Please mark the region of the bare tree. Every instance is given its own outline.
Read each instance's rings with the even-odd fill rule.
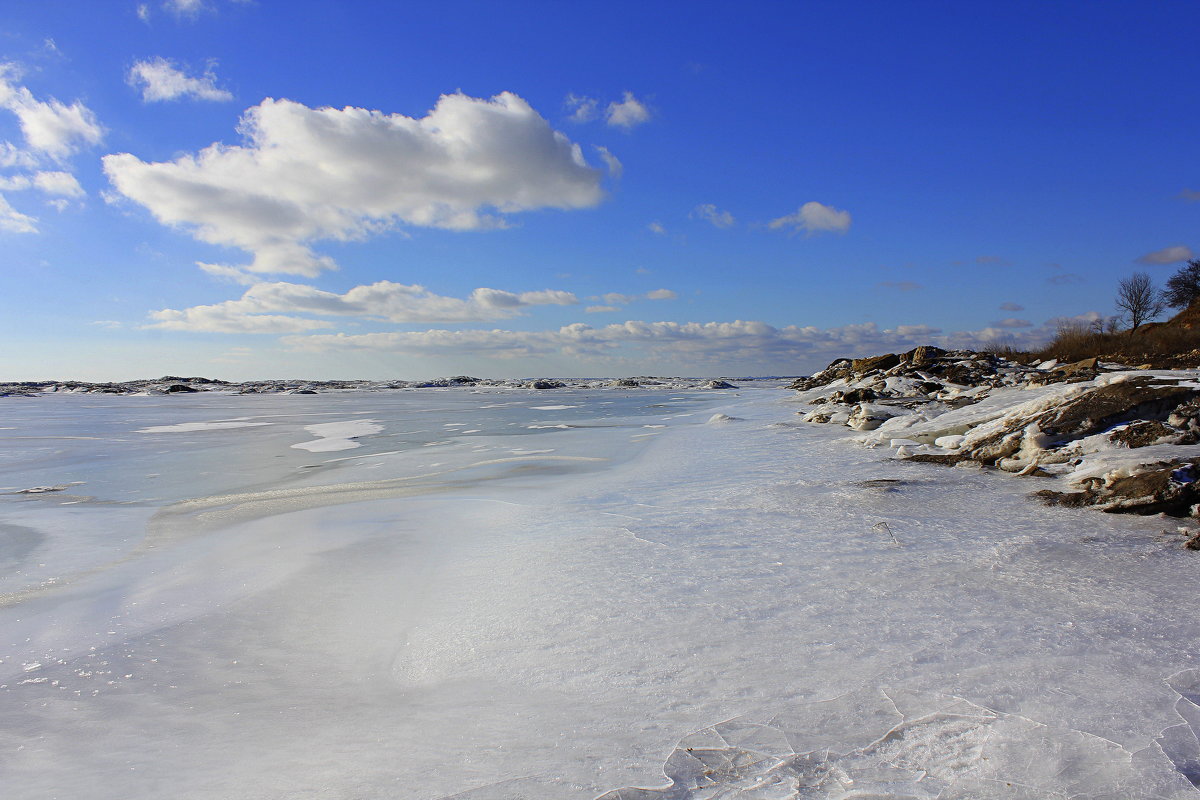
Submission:
[[[1131,321],[1131,330],[1136,330],[1142,323],[1152,319],[1162,313],[1166,305],[1163,295],[1154,285],[1149,275],[1143,272],[1137,272],[1129,278],[1120,281],[1116,302],[1118,308],[1128,313]]]
[[[1200,259],[1191,259],[1166,282],[1165,301],[1170,307],[1185,308],[1200,296]]]

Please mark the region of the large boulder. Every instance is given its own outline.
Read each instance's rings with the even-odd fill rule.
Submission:
[[[851,365],[851,371],[857,374],[864,374],[876,370],[887,370],[900,364],[902,359],[899,355],[892,353],[882,355],[852,360]]]

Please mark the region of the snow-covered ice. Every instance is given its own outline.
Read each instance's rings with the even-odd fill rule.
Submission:
[[[762,388],[722,394],[674,389],[629,393],[559,389],[571,425],[522,403],[492,402],[468,391],[122,398],[59,394],[5,405],[0,485],[67,487],[54,493],[0,494],[0,786],[4,797],[199,798],[690,800],[705,798],[1200,798],[1200,621],[1193,608],[1196,562],[1163,520],[1040,506],[1026,497],[1030,484],[1005,474],[893,460],[889,449],[862,447],[845,427],[796,425],[791,394]],[[194,420],[269,419],[273,424],[185,437],[171,428]],[[293,446],[306,437],[359,444],[352,454],[324,460]],[[881,435],[918,441],[962,435],[942,422]],[[998,403],[976,412],[1001,417],[1015,405]]]

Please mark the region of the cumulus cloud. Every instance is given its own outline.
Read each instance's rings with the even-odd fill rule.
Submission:
[[[1001,304],[998,308],[1005,311],[1018,312],[1024,310],[1024,306],[1013,302],[1006,302]]]
[[[3,63],[0,67],[0,106],[16,115],[25,143],[25,149],[33,161],[44,156],[59,162],[78,151],[83,145],[99,143],[104,132],[92,111],[77,100],[68,106],[54,98],[39,101],[26,87],[15,85],[19,72],[15,65]],[[9,160],[16,160],[15,147],[8,142]]]
[[[1136,259],[1138,263],[1153,265],[1162,265],[1176,263],[1190,259],[1195,255],[1189,246],[1177,245],[1164,248],[1160,250],[1148,253]]]
[[[851,225],[851,216],[849,212],[831,207],[815,201],[804,203],[796,212],[769,221],[768,226],[772,230],[789,229],[793,232],[803,231],[810,236],[823,232],[846,233]]]
[[[670,300],[677,299],[678,295],[673,290],[665,289],[657,289],[646,293],[645,298],[649,300]]]
[[[649,109],[630,92],[626,90],[622,101],[609,103],[605,112],[606,123],[610,126],[621,127],[628,130],[646,122],[650,119]]]
[[[282,333],[333,327],[331,322],[294,315],[305,314],[320,316],[353,316],[399,323],[466,322],[489,321],[514,317],[530,306],[575,304],[579,301],[573,293],[557,290],[546,290],[517,293],[488,288],[477,288],[465,299],[437,295],[420,286],[381,281],[372,284],[356,286],[343,294],[324,291],[307,285],[283,282],[254,283],[239,299],[182,309],[165,309],[152,312],[150,327],[207,332]],[[238,281],[241,277],[221,265],[201,265],[208,273]]]
[[[444,95],[425,117],[416,118],[353,107],[314,109],[292,101],[268,99],[246,111],[239,126],[246,143],[231,146],[218,143],[170,162],[145,162],[128,152],[104,157],[104,169],[117,192],[147,208],[161,223],[188,228],[202,241],[239,248],[254,254],[248,272],[314,275],[336,264],[309,249],[315,240],[357,240],[400,224],[456,230],[478,230],[505,226],[504,215],[542,208],[575,209],[595,206],[604,198],[600,171],[588,165],[579,146],[557,131],[519,96],[505,92],[487,101],[460,94]]]
[[[189,76],[167,59],[157,57],[149,60],[135,62],[128,72],[127,83],[141,91],[143,103],[160,102],[186,98],[211,101],[227,101],[233,99],[233,94],[216,86],[216,77],[211,66],[199,77]]]
[[[702,204],[695,207],[689,216],[706,220],[716,227],[721,228],[729,228],[736,224],[736,220],[730,212],[718,210],[714,204]]]

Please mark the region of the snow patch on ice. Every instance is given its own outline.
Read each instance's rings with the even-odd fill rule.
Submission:
[[[362,445],[353,439],[383,431],[383,426],[370,419],[358,420],[324,423],[305,426],[305,430],[317,437],[312,441],[293,444],[292,448],[307,450],[311,452],[329,452],[356,448]]]
[[[199,431],[221,430],[263,426],[273,424],[264,422],[234,421],[220,421],[216,422],[192,422],[161,426],[153,426],[140,429],[135,432],[142,433],[200,432]]]

